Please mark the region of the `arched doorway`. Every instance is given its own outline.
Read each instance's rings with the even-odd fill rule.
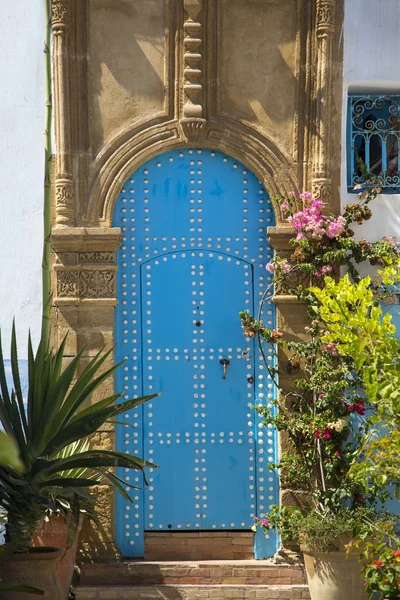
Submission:
[[[267,512],[270,504],[277,502],[277,475],[268,471],[268,463],[275,462],[277,449],[274,432],[262,427],[252,407],[255,403],[266,402],[273,396],[273,386],[264,367],[256,340],[243,338],[238,315],[240,310],[257,311],[259,302],[271,278],[264,267],[273,255],[266,238],[266,227],[274,225],[274,212],[267,193],[258,180],[243,164],[219,152],[208,149],[185,149],[167,152],[148,161],[127,180],[117,200],[113,225],[121,227],[123,236],[118,255],[117,306],[115,316],[116,359],[126,361],[117,376],[117,390],[123,389],[126,398],[157,392],[164,393],[161,397],[124,416],[125,425],[117,425],[117,448],[148,458],[160,467],[148,472],[149,486],[143,490],[126,488],[135,502],[131,506],[119,496],[116,511],[117,542],[123,556],[144,556],[144,532],[250,530],[253,515]],[[263,316],[264,322],[271,327],[276,322],[273,303],[266,303]],[[265,542],[263,554],[272,555],[276,549],[275,535]],[[142,477],[120,473],[127,484],[142,486]]]

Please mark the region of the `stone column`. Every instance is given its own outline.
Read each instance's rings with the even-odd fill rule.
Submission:
[[[53,0],[52,7],[53,53],[54,93],[55,134],[56,144],[55,191],[56,201],[56,226],[73,226],[75,222],[75,205],[72,160],[72,147],[70,96],[69,53],[69,42],[72,19],[72,10],[70,0]]]
[[[313,173],[313,197],[320,199],[330,205],[331,200],[331,152],[332,118],[331,110],[332,100],[333,54],[333,50],[335,31],[335,22],[336,0],[317,0],[316,33],[316,44],[317,74],[315,95],[316,103],[315,126],[315,139]]]
[[[99,351],[112,349],[114,342],[114,308],[117,303],[116,292],[116,278],[117,274],[116,255],[121,239],[121,232],[120,228],[104,227],[92,228],[72,227],[56,227],[52,231],[53,261],[53,297],[52,328],[55,335],[54,342],[57,347],[68,333],[64,354],[65,365],[80,352],[82,353],[77,375],[80,375],[89,362]],[[115,560],[119,555],[115,543],[114,512],[114,494],[108,485],[93,486],[91,491],[98,499],[101,509],[98,515],[100,525],[94,526],[85,521],[80,541],[81,552],[101,560]],[[91,447],[95,449],[110,450],[115,448],[114,424],[106,423],[91,436]],[[115,393],[112,377],[102,383],[92,394],[90,400],[91,405]],[[112,353],[102,366],[102,370],[113,367],[114,358]]]

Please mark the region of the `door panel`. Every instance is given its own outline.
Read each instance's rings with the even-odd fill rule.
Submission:
[[[120,450],[143,456],[159,466],[148,470],[148,487],[144,486],[140,475],[121,470],[120,474],[133,501],[132,506],[117,496],[116,540],[124,556],[143,556],[145,531],[250,529],[253,515],[268,511],[270,504],[277,501],[277,475],[268,472],[268,462],[276,461],[276,438],[274,432],[265,430],[252,407],[256,403],[269,402],[275,393],[255,340],[244,338],[238,315],[241,310],[257,311],[260,300],[271,280],[265,266],[272,256],[266,237],[266,227],[273,225],[273,210],[266,191],[254,175],[239,162],[218,152],[205,149],[185,149],[171,151],[150,160],[128,179],[117,201],[113,224],[122,228],[122,243],[118,255],[118,303],[115,321],[116,359],[126,361],[116,378],[116,389],[123,390],[125,398],[161,391],[163,395],[138,409],[122,416],[126,424],[117,426],[117,445]],[[275,324],[274,305],[267,301],[261,316],[269,327]],[[271,556],[277,547],[273,536],[267,543]],[[225,380],[222,359],[228,360]],[[132,491],[131,484],[140,488]]]
[[[254,374],[252,364],[244,359],[243,353],[254,354],[254,343],[247,347],[238,323],[238,314],[252,288],[252,266],[242,260],[229,260],[227,255],[196,251],[191,253],[181,252],[165,255],[162,260],[155,259],[142,266],[142,295],[151,294],[151,311],[142,309],[143,366],[144,393],[149,393],[154,389],[163,392],[163,398],[144,410],[144,454],[151,457],[160,468],[153,475],[152,489],[146,493],[145,529],[219,529],[228,526],[237,528],[248,527],[252,504],[247,474],[255,451],[254,435],[245,434],[248,410],[247,397],[254,398],[254,384],[247,381]],[[229,360],[225,378],[221,359]],[[249,419],[254,423],[254,412]]]

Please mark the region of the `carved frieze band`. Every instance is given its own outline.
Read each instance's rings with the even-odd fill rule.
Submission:
[[[56,274],[57,288],[55,301],[62,299],[87,300],[92,299],[105,299],[114,300],[116,297],[116,270],[106,269],[98,269],[94,270],[88,269],[56,269]]]
[[[202,17],[204,13],[203,8],[203,0],[184,0],[184,6],[185,16],[183,28],[184,28],[183,47],[184,60],[183,79],[183,105],[181,121],[182,128],[185,136],[188,141],[195,141],[201,138],[204,134],[206,123],[204,116],[203,95],[204,97],[203,82],[203,59],[202,55],[203,41],[204,25]]]
[[[61,252],[56,254],[56,263],[55,267],[56,277],[56,300],[78,300],[103,299],[114,300],[116,297],[116,277],[115,252],[107,251],[87,251],[83,252]]]
[[[72,15],[71,0],[52,0],[52,9],[53,53],[55,134],[57,148],[56,157],[55,181],[56,199],[56,226],[73,226],[75,222],[75,210],[74,185],[72,167],[72,130],[71,115],[70,74],[69,64],[70,58],[70,50],[69,43],[72,24]]]
[[[329,204],[331,200],[331,150],[332,120],[331,109],[333,66],[333,48],[335,29],[336,0],[317,0],[317,19],[316,26],[317,48],[317,72],[315,96],[316,100],[314,161],[313,170],[313,191],[314,197],[320,199]]]

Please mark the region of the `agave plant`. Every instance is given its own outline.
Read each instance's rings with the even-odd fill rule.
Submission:
[[[13,324],[11,347],[11,363],[13,387],[7,385],[3,355],[0,338],[0,421],[5,433],[15,441],[24,468],[22,472],[12,465],[0,466],[0,507],[6,511],[5,541],[15,553],[29,551],[33,534],[41,519],[48,509],[57,510],[56,498],[70,498],[74,513],[79,513],[79,502],[94,500],[89,491],[91,487],[105,481],[114,487],[129,501],[129,496],[125,489],[126,483],[119,478],[114,471],[115,466],[143,471],[145,467],[153,465],[135,456],[114,451],[86,449],[75,454],[64,449],[89,436],[105,423],[122,413],[134,408],[159,394],[155,394],[115,404],[122,394],[114,394],[88,406],[91,395],[121,364],[115,365],[101,373],[101,369],[113,350],[100,352],[89,362],[79,376],[77,372],[82,360],[82,351],[62,370],[63,356],[66,337],[56,352],[51,349],[48,336],[42,337],[35,355],[30,336],[28,340],[28,389],[25,407],[19,372],[15,328]]]

